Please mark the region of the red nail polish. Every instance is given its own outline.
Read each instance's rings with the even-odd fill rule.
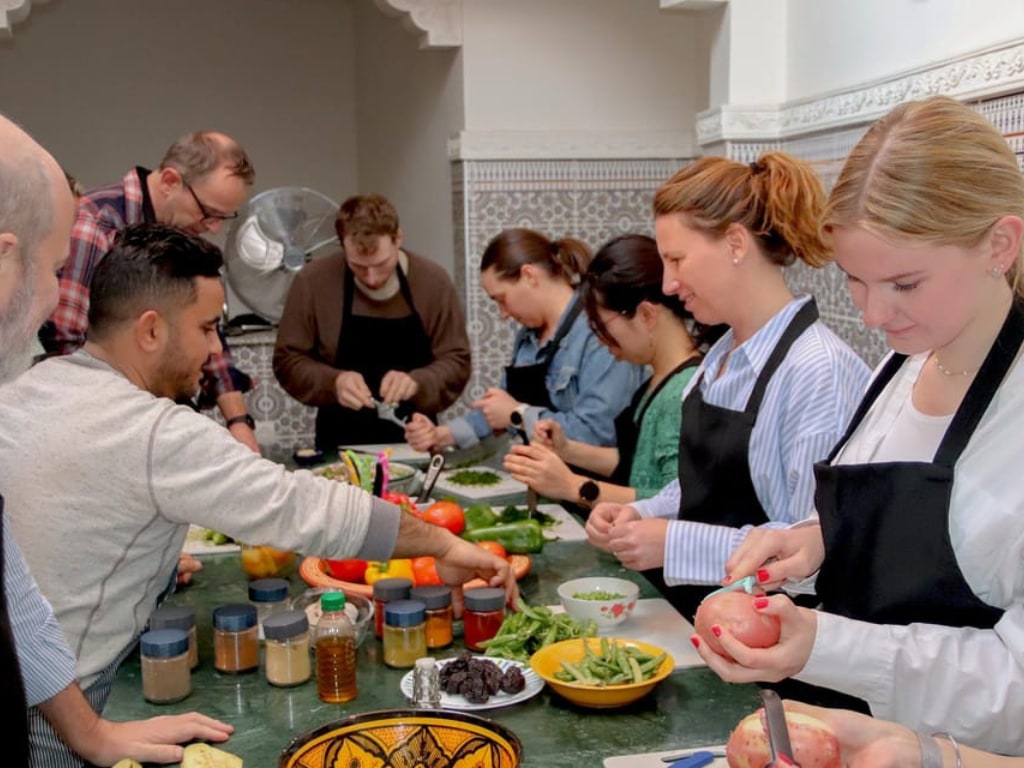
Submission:
[[[755,609],[763,609],[768,607],[769,601],[767,597],[755,597],[754,604]]]
[[[721,627],[718,625],[714,625],[710,628],[712,632],[715,637],[721,637],[722,631]]]
[[[733,577],[730,575],[724,578],[722,582],[723,585],[729,584],[731,581],[732,583]]]
[[[692,635],[690,639],[692,644],[695,648],[699,648],[700,646],[700,638],[696,635]]]
[[[759,569],[756,574],[757,580],[762,583],[769,581],[770,576],[769,572],[765,569]]]

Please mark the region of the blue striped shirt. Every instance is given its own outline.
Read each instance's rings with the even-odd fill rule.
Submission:
[[[813,464],[825,457],[842,435],[865,389],[870,373],[868,366],[819,320],[796,340],[769,383],[751,437],[749,449],[750,474],[755,492],[769,520],[764,527],[786,527],[809,516],[813,509],[814,485]],[[632,503],[642,517],[670,518],[665,547],[664,577],[667,584],[718,583],[725,576],[725,563],[752,526],[739,528],[676,520],[682,491],[678,478],[653,498]],[[810,297],[793,300],[745,342],[733,350],[734,338],[731,329],[713,346],[683,396],[684,400],[702,370],[701,391],[707,403],[734,410],[744,410],[757,378],[794,315]],[[717,376],[728,360],[726,372]]]
[[[18,547],[4,514],[2,527],[4,567],[4,585],[11,627],[24,685],[27,706],[34,706],[50,699],[75,681],[75,658],[65,639],[49,603],[39,590]]]

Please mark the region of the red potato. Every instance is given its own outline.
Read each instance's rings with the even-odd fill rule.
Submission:
[[[780,622],[776,617],[763,614],[754,608],[753,602],[756,596],[737,590],[733,590],[708,597],[698,608],[695,618],[695,629],[705,643],[717,653],[731,660],[731,656],[726,653],[718,640],[711,631],[711,626],[718,625],[728,630],[739,640],[749,647],[764,648],[776,645],[780,636]]]
[[[842,768],[839,740],[828,725],[816,718],[801,713],[787,712],[786,717],[795,762],[803,768]],[[733,731],[726,746],[726,758],[730,768],[763,768],[770,760],[770,750],[767,726],[763,708],[742,720]]]

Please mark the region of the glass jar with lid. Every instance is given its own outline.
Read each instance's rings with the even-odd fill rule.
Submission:
[[[188,648],[190,669],[194,669],[198,663],[198,645],[194,610],[186,606],[172,606],[164,605],[157,609],[150,617],[149,630],[172,629],[180,629],[186,631],[189,644]]]
[[[310,679],[311,674],[309,622],[305,612],[297,610],[278,611],[267,618],[263,624],[265,639],[264,668],[267,681],[273,685],[284,687],[299,685]]]
[[[480,643],[493,638],[500,628],[505,618],[504,606],[506,597],[503,589],[486,587],[466,590],[464,594],[465,609],[463,617],[465,645],[467,649],[474,651],[484,650]]]
[[[240,673],[255,670],[259,664],[259,650],[256,608],[249,604],[230,604],[217,607],[213,613],[214,637],[214,666],[218,671],[228,673]]]
[[[385,621],[383,643],[383,657],[386,665],[395,668],[408,668],[413,667],[417,659],[426,655],[425,605],[421,601],[407,600],[388,602],[385,608]]]
[[[248,595],[250,603],[257,609],[258,637],[264,639],[263,625],[265,620],[275,612],[287,609],[289,594],[289,584],[287,580],[279,578],[256,579],[248,584]]]
[[[385,607],[388,602],[408,599],[413,585],[412,579],[398,577],[378,580],[374,583],[373,588],[375,631],[375,636],[382,640],[383,634]]]
[[[177,702],[187,697],[191,691],[191,680],[188,653],[188,633],[181,629],[159,629],[146,632],[140,637],[140,660],[143,694],[147,701],[157,704]]]
[[[410,593],[410,598],[424,603],[426,608],[425,619],[426,644],[428,649],[438,649],[446,647],[453,642],[453,611],[451,597],[451,588],[443,585],[426,585],[413,588]]]

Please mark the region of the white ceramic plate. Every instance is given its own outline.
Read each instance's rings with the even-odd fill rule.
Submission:
[[[512,705],[528,700],[540,692],[544,686],[544,681],[526,664],[520,662],[498,658],[484,657],[495,663],[503,672],[511,666],[518,666],[524,674],[525,684],[524,689],[515,695],[502,692],[490,697],[485,703],[473,704],[460,695],[454,695],[442,692],[440,705],[440,709],[470,711],[498,708]],[[400,690],[408,699],[413,696],[413,671],[409,671],[400,681]],[[453,658],[436,660],[438,668],[442,668],[447,663],[456,660]]]

